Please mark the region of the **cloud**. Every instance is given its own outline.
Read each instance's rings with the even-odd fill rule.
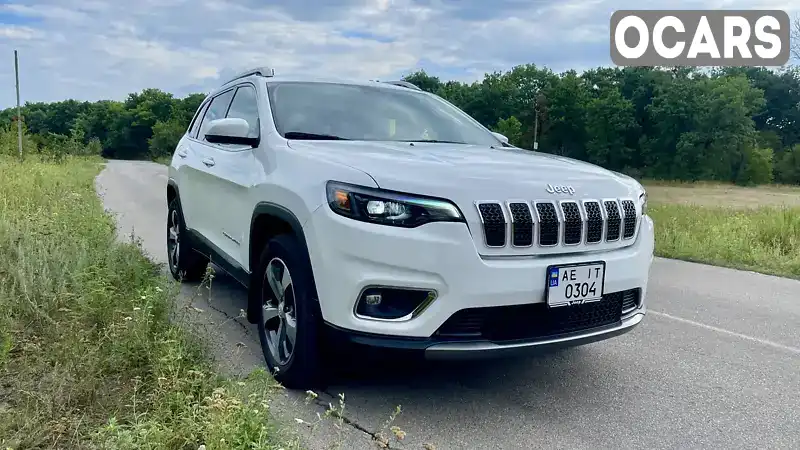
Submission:
[[[640,0],[333,0],[139,0],[131,3],[115,0],[5,0],[0,6],[0,56],[11,62],[12,48],[20,51],[22,101],[122,99],[128,94],[152,86],[180,95],[213,89],[224,77],[253,66],[274,66],[279,73],[315,74],[365,79],[398,77],[421,67],[443,79],[476,80],[488,71],[505,70],[522,63],[535,63],[559,71],[609,65],[608,21],[612,12],[618,9],[687,9],[780,7],[786,9],[797,8],[796,0],[677,0],[673,2]],[[14,104],[13,86],[0,90],[0,109]],[[13,80],[13,64],[0,64],[0,80]]]

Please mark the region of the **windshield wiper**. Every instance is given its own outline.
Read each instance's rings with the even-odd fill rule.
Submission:
[[[466,143],[457,141],[440,140],[426,139],[424,140],[408,140],[404,142],[408,142],[431,143],[442,143],[459,144],[466,145]]]
[[[284,137],[287,139],[295,139],[318,140],[349,140],[349,139],[333,135],[311,133],[301,132],[295,131],[285,132]]]

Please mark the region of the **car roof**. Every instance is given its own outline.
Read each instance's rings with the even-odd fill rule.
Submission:
[[[388,89],[407,90],[423,93],[424,91],[411,89],[406,87],[394,85],[388,82],[383,82],[376,80],[368,80],[348,78],[326,77],[303,75],[279,75],[266,77],[259,75],[251,75],[244,77],[230,80],[212,91],[208,96],[213,96],[218,92],[227,89],[232,86],[246,80],[253,81],[254,78],[264,79],[268,84],[284,82],[324,83],[344,84],[362,86],[370,86]]]

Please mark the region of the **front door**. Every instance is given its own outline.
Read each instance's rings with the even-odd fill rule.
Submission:
[[[187,226],[195,231],[206,244],[219,248],[222,236],[219,231],[221,227],[220,222],[220,216],[217,210],[220,206],[214,200],[216,187],[214,181],[222,169],[216,164],[213,144],[208,143],[205,139],[205,134],[211,121],[220,118],[224,118],[234,94],[234,89],[230,89],[219,94],[213,98],[205,113],[197,135],[188,137],[185,150],[187,154],[180,194]]]

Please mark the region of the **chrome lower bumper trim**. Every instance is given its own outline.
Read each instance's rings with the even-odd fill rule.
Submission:
[[[486,341],[464,342],[451,342],[435,344],[426,348],[424,358],[432,360],[443,360],[474,359],[509,356],[522,353],[578,346],[611,338],[627,333],[637,326],[645,316],[645,312],[639,312],[631,316],[624,318],[622,322],[613,326],[595,330],[587,333],[579,333],[546,340],[527,341],[502,344]]]

